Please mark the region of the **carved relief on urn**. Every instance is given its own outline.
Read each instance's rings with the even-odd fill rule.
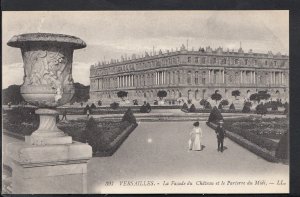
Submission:
[[[72,138],[57,128],[56,123],[56,116],[58,113],[54,108],[68,103],[72,98],[74,94],[74,90],[72,72],[73,50],[86,47],[86,43],[77,37],[60,34],[40,33],[32,33],[30,34],[22,34],[11,38],[7,44],[13,47],[21,48],[24,65],[24,82],[21,87],[21,93],[26,101],[42,109],[36,110],[36,114],[40,114],[40,124],[38,129],[28,138],[27,137],[29,143],[34,145],[61,144],[72,143]]]
[[[37,33],[31,34],[24,34],[16,36],[9,40],[8,44],[9,46],[21,48],[24,65],[24,82],[21,88],[21,93],[25,100],[34,105],[41,107],[55,107],[63,105],[70,101],[74,93],[72,74],[72,62],[74,49],[84,48],[87,45],[81,39],[71,36],[59,34]]]

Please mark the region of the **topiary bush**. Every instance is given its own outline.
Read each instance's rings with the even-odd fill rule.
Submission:
[[[102,129],[98,128],[97,123],[93,117],[92,117],[87,121],[85,131],[83,132],[82,133],[81,139],[89,144],[92,148],[93,152],[96,152],[98,148],[97,145],[98,144],[97,139],[101,139],[103,135]],[[100,141],[99,143],[101,143]]]
[[[289,143],[288,145],[289,141],[288,132],[285,132],[281,138],[279,142],[275,153],[275,157],[283,160],[288,160],[289,158]]]
[[[190,98],[187,102],[189,103],[187,104],[191,104],[192,102],[192,100]]]
[[[249,106],[245,104],[242,110],[242,113],[249,113],[251,111]]]
[[[188,105],[185,103],[184,103],[181,109],[183,111],[188,111]]]
[[[119,108],[119,104],[120,103],[114,102],[110,104],[110,108],[112,109],[115,109]]]
[[[205,105],[207,101],[206,99],[202,99],[200,102],[201,107],[202,106],[206,106]]]
[[[235,107],[233,103],[232,103],[229,108],[230,110],[235,111]]]
[[[102,106],[102,101],[100,99],[97,104],[99,105],[97,106]]]
[[[208,102],[206,102],[205,107],[205,109],[212,109],[212,107],[210,103]]]
[[[218,106],[218,109],[221,110],[223,109],[221,102]]]
[[[125,111],[124,115],[122,119],[122,122],[126,121],[133,124],[136,124],[136,119],[131,109],[132,108],[128,108],[126,112]]]
[[[208,119],[208,122],[217,123],[221,120],[223,120],[223,117],[221,113],[217,108],[218,107],[214,107],[211,111]]]
[[[189,112],[195,112],[196,110],[195,105],[193,103],[190,107]]]
[[[96,106],[93,102],[90,107],[92,109],[96,109]]]
[[[151,106],[148,102],[146,105],[146,106],[148,113],[151,111]]]
[[[266,114],[267,112],[267,108],[265,106],[265,104],[264,106],[261,102],[261,104],[257,105],[256,109],[256,113],[261,115],[262,116]]]

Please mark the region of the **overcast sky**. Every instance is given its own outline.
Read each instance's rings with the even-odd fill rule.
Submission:
[[[142,54],[146,51],[150,52],[154,47],[157,52],[160,48],[164,51],[178,48],[189,40],[189,49],[210,46],[213,48],[222,47],[226,50],[227,48],[237,50],[242,42],[242,48],[247,52],[250,48],[255,52],[268,52],[270,49],[274,53],[280,52],[283,54],[289,54],[289,24],[288,11],[116,11],[56,12],[3,12],[2,19],[2,52],[2,70],[3,88],[13,84],[22,84],[24,74],[20,49],[9,47],[5,44],[14,35],[25,33],[44,32],[74,35],[84,40],[87,44],[87,48],[74,51],[73,75],[74,81],[89,85],[89,68],[91,64],[99,61],[120,58],[121,55]]]

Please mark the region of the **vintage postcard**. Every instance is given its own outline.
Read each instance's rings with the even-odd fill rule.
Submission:
[[[138,193],[208,193],[289,193],[289,11],[283,10],[237,11],[194,11],[2,11],[2,93],[3,109],[2,156],[2,194],[8,194],[89,193],[93,194]]]

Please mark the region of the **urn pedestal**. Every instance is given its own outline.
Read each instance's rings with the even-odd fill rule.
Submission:
[[[55,108],[65,104],[70,101],[74,94],[74,90],[72,74],[72,70],[73,50],[83,48],[87,45],[82,40],[77,37],[59,34],[39,33],[33,33],[31,34],[24,34],[12,37],[7,44],[21,49],[24,65],[24,82],[21,87],[21,93],[26,101],[38,107],[35,114],[39,114],[40,120],[39,128],[30,135],[25,137],[25,142],[8,144],[7,147],[7,152],[12,162],[12,193],[17,194],[35,194],[58,193],[87,193],[87,188],[86,178],[87,174],[87,163],[92,156],[92,148],[87,144],[72,141],[72,137],[67,135],[56,126],[56,117],[58,113]]]

